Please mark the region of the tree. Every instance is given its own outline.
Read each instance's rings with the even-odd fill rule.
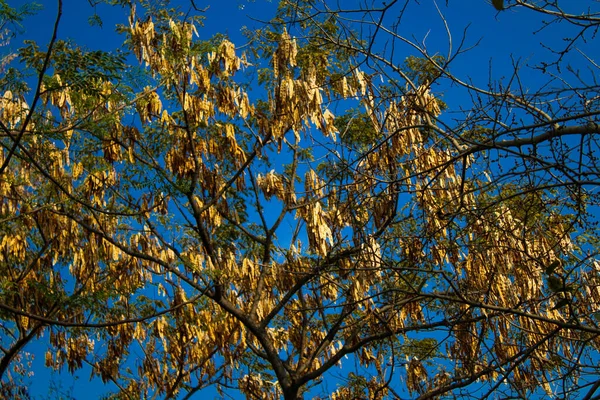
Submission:
[[[533,68],[545,78],[538,91],[526,92],[517,61],[509,78],[479,86],[452,70],[469,38],[443,56],[402,35],[401,24],[416,3],[396,1],[340,10],[328,2],[280,0],[275,18],[257,31],[247,31],[250,44],[243,53],[224,34],[205,41],[196,37],[204,13],[192,1],[181,11],[165,2],[108,1],[130,16],[127,24],[117,28],[124,37],[124,51],[92,51],[57,36],[63,2],[59,0],[54,32],[46,48],[26,42],[1,79],[0,239],[1,379],[3,396],[27,398],[25,383],[28,344],[47,337],[46,365],[72,373],[87,364],[95,377],[116,388],[114,398],[189,398],[211,385],[228,394],[236,390],[249,398],[368,398],[515,397],[540,396],[596,398],[600,382],[598,371],[600,276],[597,234],[599,101],[595,61],[584,52],[599,24],[597,9],[565,11],[555,2],[506,1],[487,8],[500,19],[526,12],[569,26],[576,34]],[[435,93],[443,85],[465,91],[469,101],[454,108]],[[569,64],[576,50],[584,55],[587,71]],[[401,42],[417,54],[397,54]]]

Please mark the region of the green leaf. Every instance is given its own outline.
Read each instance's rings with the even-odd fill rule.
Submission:
[[[492,0],[492,3],[495,8],[499,11],[505,10],[504,9],[504,1],[502,0]]]
[[[99,26],[101,29],[103,25],[103,22],[99,15],[98,14],[94,14],[88,18],[88,22],[90,26]]]
[[[563,283],[562,279],[556,276],[549,276],[548,279],[548,285],[550,289],[554,292],[558,292],[563,291],[564,286]]]
[[[569,304],[569,299],[567,298],[562,298],[552,309],[552,310],[556,310],[564,307]]]
[[[446,58],[442,55],[433,55],[430,59],[425,57],[409,56],[405,59],[402,67],[402,70],[411,81],[418,85],[430,84],[434,82],[443,75],[440,68],[446,64]]]
[[[552,263],[545,267],[545,272],[547,275],[551,275],[556,269],[556,268],[560,266],[560,262],[557,260],[556,260],[552,262]]]

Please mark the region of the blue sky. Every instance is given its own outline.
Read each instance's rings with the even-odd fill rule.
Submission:
[[[465,47],[473,46],[480,40],[479,45],[452,62],[451,70],[464,79],[470,78],[475,84],[486,86],[491,73],[497,79],[503,76],[509,77],[513,69],[512,60],[518,60],[524,64],[534,64],[548,57],[548,52],[540,49],[539,42],[558,43],[570,27],[556,25],[535,35],[531,29],[542,21],[531,13],[509,11],[498,14],[486,0],[466,0],[462,1],[451,1],[448,8],[443,0],[438,3],[452,33],[453,47],[457,47],[465,28],[467,33]],[[115,23],[127,23],[128,11],[101,5],[94,10],[86,0],[65,0],[59,35],[60,39],[70,39],[93,50],[99,49],[109,51],[120,47],[122,38],[114,30]],[[239,0],[222,1],[196,0],[199,7],[207,7],[205,26],[198,29],[201,39],[207,39],[216,33],[226,33],[238,47],[243,47],[245,40],[240,31],[243,26],[260,26],[259,22],[253,20],[268,20],[275,11],[276,1],[257,0],[253,1]],[[95,398],[102,390],[102,385],[95,382],[89,383],[89,369],[83,368],[73,380],[65,375],[53,374],[43,367],[44,342],[40,341],[29,346],[26,350],[35,354],[34,369],[35,376],[31,390],[35,397],[45,399],[51,384],[59,384],[66,393],[78,399]],[[411,14],[419,18],[405,18],[399,31],[410,39],[425,43],[431,54],[438,53],[445,55],[448,50],[448,38],[443,21],[431,0],[421,0],[421,4],[411,3]],[[33,39],[43,46],[49,40],[56,13],[56,1],[37,1],[45,7],[37,15],[27,18],[24,23],[25,31],[12,42],[10,47],[17,47],[26,39]],[[452,86],[434,87],[443,94],[443,98],[453,109],[471,101]],[[532,91],[546,83],[539,75],[523,70],[523,80]],[[411,46],[400,46],[397,51],[398,62],[408,55],[418,55]],[[103,19],[103,27],[89,26],[88,19],[95,11]],[[574,0],[570,3],[574,8],[590,2],[581,0]],[[22,1],[9,1],[10,6],[17,7],[28,2]],[[572,62],[576,64],[585,60],[574,53]],[[175,1],[187,9],[187,0]],[[211,398],[216,394],[209,394],[201,398]]]

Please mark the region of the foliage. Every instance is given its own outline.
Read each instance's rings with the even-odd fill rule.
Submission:
[[[412,56],[408,56],[404,61],[404,66],[403,70],[410,81],[411,81],[420,86],[427,85],[432,83],[442,76],[442,72],[446,61],[445,57],[441,55],[435,55],[430,58]]]
[[[201,12],[195,5],[186,13],[164,1],[107,1],[130,15],[127,24],[118,27],[124,44],[117,52],[96,51],[54,36],[47,48],[27,41],[7,64],[6,75],[0,81],[0,393],[5,397],[27,398],[30,360],[27,345],[35,341],[47,343],[46,366],[70,375],[89,366],[93,377],[115,390],[107,398],[188,398],[210,387],[252,398],[354,398],[529,397],[592,398],[600,384],[598,367],[600,282],[597,233],[599,116],[596,78],[576,72],[577,86],[564,76],[532,93],[501,81],[478,87],[449,68],[464,49],[443,57],[399,34],[406,3],[392,1],[367,8],[336,9],[327,1],[280,1],[274,19],[256,31],[245,30],[252,41],[244,53],[224,34],[200,40]],[[550,2],[492,2],[495,8],[542,14],[580,30],[569,45],[534,71],[560,70],[576,43],[597,25],[598,14],[567,14]],[[471,103],[453,108],[439,100],[442,85],[464,89]],[[406,42],[421,55],[399,59],[394,47]],[[0,2],[5,20],[21,21]],[[515,67],[513,81],[518,83],[520,70]]]

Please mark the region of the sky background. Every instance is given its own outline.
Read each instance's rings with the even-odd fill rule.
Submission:
[[[540,43],[558,43],[568,30],[568,26],[554,25],[535,35],[531,34],[535,26],[539,26],[541,19],[531,13],[510,11],[497,13],[486,0],[451,0],[448,6],[441,0],[438,5],[447,22],[452,35],[452,44],[456,49],[466,28],[467,36],[465,47],[478,45],[452,62],[451,70],[464,79],[470,78],[475,84],[485,86],[492,75],[497,79],[503,76],[508,77],[513,70],[512,59],[531,65],[548,58],[549,52],[540,49]],[[115,33],[115,24],[127,24],[128,10],[101,5],[92,8],[87,0],[63,0],[63,15],[58,33],[59,39],[69,39],[92,50],[110,51],[121,47],[123,37]],[[261,19],[266,21],[274,15],[277,2],[265,0],[223,0],[219,1],[195,0],[199,8],[209,7],[204,14],[206,18],[204,27],[198,27],[199,39],[207,39],[217,33],[226,33],[237,47],[243,49],[246,41],[241,32],[242,27],[259,27]],[[89,383],[90,370],[86,367],[76,373],[74,379],[67,375],[54,373],[43,366],[46,347],[45,342],[41,340],[27,347],[26,351],[35,355],[31,393],[37,399],[57,399],[57,392],[78,399],[96,398],[105,391],[99,380]],[[438,53],[446,55],[448,51],[449,41],[444,24],[433,1],[421,0],[420,5],[413,1],[409,7],[411,17],[403,20],[400,30],[407,38],[426,43],[431,54]],[[37,15],[29,17],[23,22],[23,31],[10,44],[10,48],[17,48],[26,40],[34,40],[43,48],[49,41],[56,15],[57,1],[36,1],[44,7]],[[433,87],[443,95],[443,100],[453,109],[471,101],[453,86]],[[547,82],[544,77],[524,69],[522,73],[523,82],[533,91]],[[399,62],[408,55],[419,55],[409,45],[395,50]],[[96,12],[104,22],[102,27],[89,25],[88,18]],[[576,9],[590,1],[574,0],[569,3]],[[181,5],[183,10],[190,8],[187,0],[178,0],[173,3]],[[28,2],[7,0],[9,5],[16,8]],[[586,60],[574,53],[573,58],[574,66]],[[221,398],[212,392],[196,398]],[[350,0],[341,2],[345,6],[358,3]],[[336,385],[332,380],[329,389],[334,390]]]

